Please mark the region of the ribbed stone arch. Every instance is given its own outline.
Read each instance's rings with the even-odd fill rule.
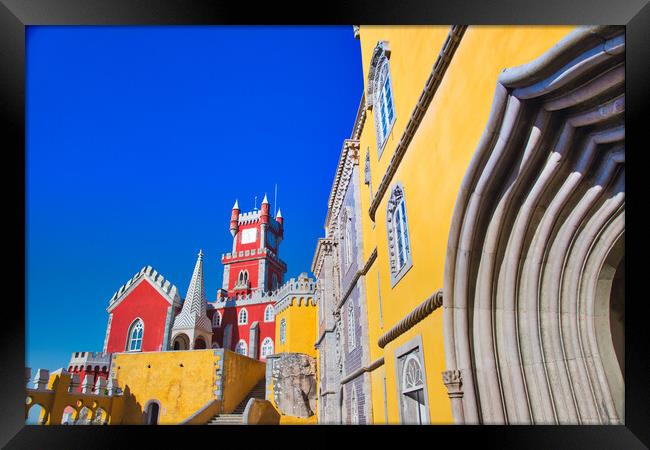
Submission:
[[[625,165],[624,89],[625,53],[624,28],[600,26],[577,29],[539,58],[523,66],[507,69],[500,75],[488,124],[463,180],[452,219],[446,260],[443,304],[446,364],[443,380],[449,391],[456,423],[565,424],[617,424],[623,422],[623,381],[609,329],[607,280],[613,275],[602,271],[615,249],[622,259],[620,240],[624,233]]]

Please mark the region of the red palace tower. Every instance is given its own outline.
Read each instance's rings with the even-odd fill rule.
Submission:
[[[233,237],[232,252],[222,255],[221,261],[224,267],[222,286],[217,293],[217,302],[209,304],[208,313],[212,321],[213,329],[212,342],[221,347],[258,359],[263,359],[274,352],[275,336],[274,292],[282,285],[287,266],[279,257],[279,246],[283,238],[283,219],[280,209],[275,218],[271,217],[268,199],[266,194],[259,210],[241,213],[237,201],[233,206],[230,223],[230,231]]]

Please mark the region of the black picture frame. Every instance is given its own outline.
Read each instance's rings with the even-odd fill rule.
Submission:
[[[329,434],[329,445],[338,446],[353,435],[370,434],[374,439],[383,440],[390,434],[413,433],[404,443],[414,445],[415,439],[428,445],[439,445],[444,438],[460,449],[470,438],[485,446],[523,448],[646,448],[650,443],[650,385],[648,349],[649,345],[646,302],[637,292],[643,292],[639,268],[643,265],[644,237],[642,215],[645,197],[643,177],[639,170],[649,127],[643,123],[643,109],[648,110],[648,90],[650,75],[650,0],[629,0],[623,4],[616,0],[501,0],[407,1],[375,0],[294,4],[287,2],[265,2],[257,6],[246,2],[227,2],[211,0],[0,0],[0,109],[2,113],[3,163],[4,222],[9,251],[4,258],[10,272],[5,276],[4,319],[0,328],[3,362],[0,366],[0,445],[10,448],[134,448],[134,434],[145,439],[145,447],[154,448],[156,440],[167,449],[175,439],[187,445],[197,445],[199,437],[220,446],[229,438],[255,445],[255,439],[285,442],[286,436],[277,441],[280,434],[297,433],[303,435],[295,441],[306,447],[323,443],[317,434]],[[633,237],[627,239],[626,257],[639,262],[626,265],[628,295],[633,301],[626,301],[625,426],[505,426],[365,427],[268,427],[254,434],[244,433],[241,428],[222,428],[220,433],[210,427],[48,427],[26,426],[24,418],[25,316],[25,105],[25,27],[32,25],[174,25],[271,24],[440,24],[502,25],[507,24],[606,24],[626,26],[626,143],[632,146],[626,171],[629,185],[626,230]]]

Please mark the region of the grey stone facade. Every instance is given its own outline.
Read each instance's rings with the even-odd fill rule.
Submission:
[[[319,337],[316,344],[320,357],[319,422],[327,424],[339,423],[350,424],[355,423],[364,424],[371,422],[370,390],[370,376],[359,369],[369,364],[368,327],[366,309],[365,278],[358,273],[364,266],[361,229],[361,211],[356,207],[359,203],[359,141],[345,140],[330,200],[326,222],[326,238],[319,240],[312,269],[317,278]],[[360,375],[351,377],[356,372]]]

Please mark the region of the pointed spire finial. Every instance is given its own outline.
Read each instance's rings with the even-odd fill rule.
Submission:
[[[276,218],[282,218],[281,208],[279,208],[277,214]]]
[[[200,249],[198,255],[199,258],[202,258],[203,254],[202,249]]]
[[[264,198],[262,202],[262,204],[267,204],[269,203],[267,197],[266,193],[265,192]]]
[[[233,210],[236,209],[240,209],[238,204],[238,200],[236,199],[234,204],[232,208]]]

